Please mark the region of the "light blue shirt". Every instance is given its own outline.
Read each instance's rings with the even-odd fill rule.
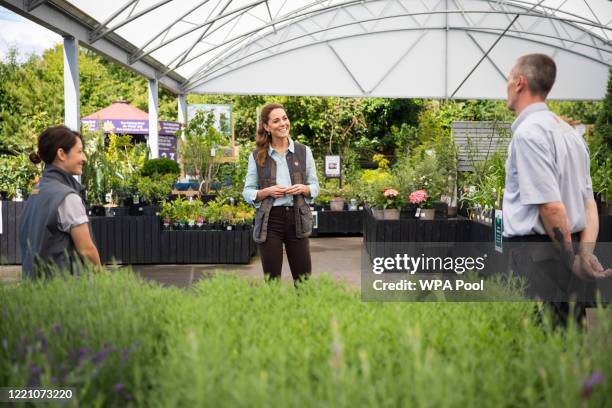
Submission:
[[[566,209],[571,233],[581,232],[586,226],[586,215],[585,201],[593,198],[588,149],[584,140],[577,131],[549,110],[545,103],[534,103],[524,109],[512,125],[513,134],[506,163],[506,177],[503,201],[503,211],[504,237],[511,237],[537,234],[546,235],[545,229],[539,217],[539,204],[562,201]]]
[[[287,151],[295,153],[294,146],[294,142],[290,137],[288,148],[282,156],[269,145],[268,155],[276,162],[276,179],[277,185],[284,187],[288,187],[292,185],[290,174],[286,159]],[[259,187],[256,161],[251,153],[249,156],[248,168],[243,193],[244,200],[248,203],[259,207],[260,202],[255,202],[256,197]],[[310,148],[306,145],[306,164],[305,185],[309,186],[310,192],[310,197],[305,200],[309,203],[319,194],[319,185],[316,170],[315,162]],[[274,200],[273,206],[289,206],[293,205],[293,195],[287,195]]]

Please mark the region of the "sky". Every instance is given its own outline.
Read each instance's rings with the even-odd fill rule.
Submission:
[[[62,41],[61,36],[6,9],[0,6],[0,60],[4,60],[10,47],[17,47],[20,53],[20,60],[22,61],[28,57],[31,53],[41,54],[44,50],[52,47]]]

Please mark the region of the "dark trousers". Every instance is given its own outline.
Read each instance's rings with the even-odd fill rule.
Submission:
[[[273,279],[280,278],[281,274],[283,258],[283,243],[284,243],[292,276],[295,282],[307,278],[311,273],[311,259],[308,238],[297,238],[295,232],[295,215],[293,207],[272,207],[268,221],[266,242],[259,245],[264,275],[268,278]]]
[[[595,297],[594,286],[589,282],[585,282],[576,277],[562,260],[559,251],[548,236],[538,235],[504,239],[511,246],[510,253],[510,267],[515,274],[525,279],[527,284],[527,297],[543,300],[544,308],[550,311],[554,326],[566,326],[571,319],[580,324],[586,315],[586,308],[592,306],[591,300]],[[572,234],[572,241],[576,244],[580,239],[579,234]],[[577,299],[572,308],[568,302],[573,298]],[[538,313],[538,319],[542,318]]]

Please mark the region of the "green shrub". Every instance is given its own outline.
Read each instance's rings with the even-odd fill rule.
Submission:
[[[23,196],[30,193],[36,177],[41,175],[41,167],[35,165],[31,162],[26,154],[22,154],[17,156],[0,155],[0,191],[6,192],[10,200],[16,195],[18,189]]]
[[[154,177],[145,176],[141,177],[136,180],[136,188],[143,199],[148,203],[155,204],[167,198],[172,192],[173,186],[176,181],[177,175],[173,173],[162,175],[158,175]]]
[[[152,178],[156,176],[163,175],[171,174],[177,177],[180,173],[180,169],[178,163],[170,159],[164,158],[157,158],[155,159],[147,160],[142,167],[140,174],[144,177],[150,177]]]

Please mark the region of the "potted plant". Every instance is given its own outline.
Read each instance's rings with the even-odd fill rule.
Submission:
[[[417,205],[417,212],[416,217],[425,220],[433,220],[435,216],[435,211],[433,208],[433,203],[426,190],[417,190],[412,192],[409,196],[409,200],[411,204]]]
[[[388,187],[383,189],[376,194],[372,201],[375,206],[372,208],[373,216],[378,219],[391,220],[399,220],[400,216],[400,210],[404,203],[404,201],[397,189]]]
[[[333,197],[329,195],[328,195],[323,191],[315,198],[314,202],[314,206],[316,211],[323,211],[327,208],[329,208],[330,202]]]
[[[219,225],[221,221],[221,206],[222,204],[215,200],[216,201],[211,201],[206,204],[203,211],[203,218],[207,221],[207,225],[205,225],[205,229],[209,229],[213,230],[220,229]]]
[[[255,210],[249,206],[244,203],[241,203],[234,207],[235,211],[234,218],[238,230],[242,230],[247,229],[253,222],[255,214]]]
[[[344,195],[344,189],[339,187],[340,186],[329,183],[328,182],[323,191],[323,195],[327,196],[331,198],[329,201],[329,206],[331,211],[343,211],[344,207],[345,200]],[[335,179],[333,182],[335,183]]]
[[[400,216],[400,210],[404,203],[399,191],[393,188],[388,188],[383,191],[384,202],[383,207],[383,218],[386,220],[399,220]]]
[[[196,226],[199,230],[203,229],[204,222],[204,218],[201,216],[199,216],[196,220]]]
[[[136,183],[138,191],[146,205],[142,205],[143,211],[143,215],[155,215],[159,210],[159,202],[167,198],[172,192],[172,187],[175,181],[175,175],[171,174],[164,175],[153,178],[146,176],[140,177]]]
[[[171,228],[172,222],[175,218],[173,212],[174,209],[172,203],[168,201],[163,201],[161,204],[160,216],[162,219],[162,225],[164,230],[170,230]]]

